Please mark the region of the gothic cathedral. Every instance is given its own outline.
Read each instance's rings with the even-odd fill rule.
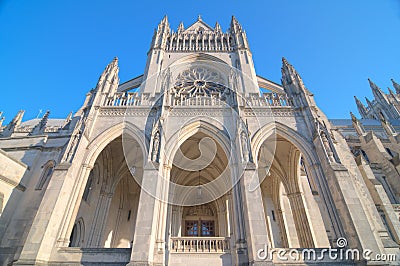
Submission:
[[[40,118],[24,121],[21,110],[9,124],[0,127],[0,262],[4,265],[307,265],[398,265],[400,237],[400,85],[393,81],[394,90],[387,94],[369,80],[375,99],[366,106],[356,98],[356,103],[362,119],[351,113],[351,119],[328,119],[316,104],[312,92],[308,90],[294,67],[283,57],[281,85],[256,73],[246,34],[237,19],[233,16],[228,31],[223,31],[218,23],[212,28],[200,18],[186,29],[182,22],[176,31],[171,29],[165,16],[154,32],[143,75],[120,83],[117,57],[103,71],[95,88],[89,91],[80,110],[64,119],[52,119],[48,111]],[[329,249],[346,256],[331,257]],[[392,259],[376,260],[380,255]]]

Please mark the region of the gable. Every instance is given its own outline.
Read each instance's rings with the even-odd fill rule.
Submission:
[[[196,22],[187,28],[184,32],[186,33],[193,32],[198,33],[200,31],[214,31],[214,29],[201,20],[197,20]]]

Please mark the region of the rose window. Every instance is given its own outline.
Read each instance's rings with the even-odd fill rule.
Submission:
[[[209,96],[214,93],[223,92],[226,88],[223,84],[223,79],[221,75],[217,72],[204,68],[200,67],[196,68],[191,68],[184,71],[178,75],[174,88],[176,95],[184,94],[192,96],[197,95]]]

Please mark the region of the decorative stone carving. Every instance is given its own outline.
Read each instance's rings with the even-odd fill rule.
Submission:
[[[226,88],[224,85],[224,81],[221,74],[215,71],[202,67],[197,67],[193,68],[189,68],[178,75],[174,88],[176,95],[179,96],[182,94],[187,94],[188,96],[199,95],[209,96],[214,93],[223,93]]]
[[[214,214],[210,206],[206,205],[199,205],[189,208],[186,214],[186,215],[191,216],[214,216]]]
[[[326,135],[325,132],[322,131],[320,135],[321,135],[321,137],[323,144],[328,156],[330,162],[335,162],[334,155],[333,157],[333,152],[330,145],[329,140],[328,140]]]
[[[153,138],[153,144],[151,156],[151,161],[156,162],[158,162],[159,149],[160,141],[160,134],[159,130],[157,130],[154,135]]]

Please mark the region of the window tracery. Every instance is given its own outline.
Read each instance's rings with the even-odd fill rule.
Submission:
[[[178,75],[175,83],[174,90],[177,95],[185,94],[191,96],[196,95],[211,96],[212,94],[223,93],[227,87],[224,85],[224,80],[221,74],[215,71],[202,67],[194,67],[183,71],[183,72]]]

